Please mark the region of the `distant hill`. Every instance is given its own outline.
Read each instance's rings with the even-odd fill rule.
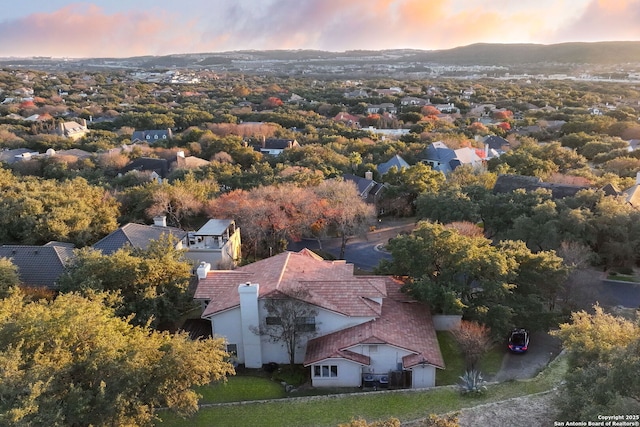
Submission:
[[[0,66],[22,67],[48,69],[81,69],[120,68],[137,69],[210,68],[216,70],[249,72],[254,71],[287,73],[293,70],[328,69],[336,66],[347,67],[351,71],[364,68],[365,64],[390,64],[395,68],[418,69],[437,65],[474,66],[492,66],[505,67],[514,72],[565,72],[581,65],[608,66],[631,64],[640,70],[640,42],[613,41],[586,43],[578,42],[546,45],[538,44],[476,44],[444,50],[395,49],[389,50],[356,50],[341,52],[310,50],[255,50],[167,55],[163,56],[143,56],[127,58],[108,58],[60,59],[44,57],[0,59]],[[371,73],[371,67],[365,72]]]
[[[619,42],[567,43],[547,45],[533,44],[477,44],[445,50],[420,52],[415,55],[416,60],[448,64],[469,65],[505,65],[543,63],[615,64],[628,63],[640,63],[640,42]]]

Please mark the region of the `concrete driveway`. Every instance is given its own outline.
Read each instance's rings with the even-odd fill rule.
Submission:
[[[500,370],[493,378],[487,380],[500,382],[509,380],[518,379],[532,378],[546,366],[561,350],[561,341],[557,338],[553,337],[545,331],[531,333],[529,349],[525,354],[513,354],[507,350],[506,341],[504,345],[505,353]]]

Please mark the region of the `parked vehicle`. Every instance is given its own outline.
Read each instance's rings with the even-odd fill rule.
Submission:
[[[511,352],[516,353],[523,353],[527,351],[529,347],[529,333],[526,329],[522,328],[516,328],[511,331],[508,341],[508,347]]]

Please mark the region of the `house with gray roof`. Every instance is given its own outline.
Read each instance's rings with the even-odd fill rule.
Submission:
[[[493,189],[493,194],[510,193],[517,189],[522,189],[528,192],[534,191],[538,189],[546,189],[551,191],[552,199],[558,199],[575,196],[579,191],[590,188],[586,186],[573,185],[544,182],[539,177],[505,174],[500,174],[497,179]]]
[[[176,238],[178,248],[183,248],[186,244],[187,232],[178,228],[166,226],[166,217],[156,217],[154,220],[154,225],[148,225],[132,223],[126,224],[109,234],[93,245],[93,248],[99,250],[106,255],[110,255],[118,250],[128,246],[138,249],[147,249],[151,241],[160,239],[163,235],[170,235]]]
[[[173,136],[172,131],[169,127],[168,129],[152,130],[148,130],[134,131],[132,135],[131,142],[134,143],[139,142],[143,142],[151,144],[172,139]]]
[[[380,204],[385,187],[384,185],[373,180],[373,176],[372,172],[366,172],[364,178],[351,174],[344,174],[342,178],[346,181],[353,182],[356,186],[359,195],[364,201],[375,206],[376,212],[381,213],[381,208]]]
[[[439,141],[431,144],[426,148],[420,156],[421,161],[431,166],[433,170],[439,171],[447,174],[454,170],[461,165],[469,165],[475,168],[479,168],[483,166],[483,160],[474,149],[467,147],[454,150],[449,148],[443,142]]]
[[[74,245],[68,243],[54,242],[50,242],[42,246],[20,245],[4,245],[0,246],[0,257],[6,258],[10,259],[17,268],[21,282],[25,285],[35,287],[44,287],[50,289],[57,289],[57,281],[64,271],[66,265],[73,256]]]
[[[398,171],[402,169],[410,167],[410,165],[400,156],[396,154],[396,155],[386,162],[382,163],[377,166],[377,170],[380,175],[381,176],[387,173],[392,167],[396,167]]]

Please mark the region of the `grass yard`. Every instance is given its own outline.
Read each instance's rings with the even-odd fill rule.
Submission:
[[[160,414],[163,420],[162,426],[173,427],[249,426],[256,427],[335,427],[339,424],[361,417],[371,421],[395,417],[403,421],[417,420],[425,417],[432,413],[441,414],[477,405],[540,392],[551,389],[560,382],[567,367],[565,357],[559,357],[535,378],[530,380],[512,381],[491,385],[483,395],[474,397],[463,396],[453,387],[442,387],[424,391],[375,392],[307,399],[283,399],[267,403],[261,402],[204,407],[193,417],[185,420],[164,412]]]
[[[440,387],[423,391],[373,392],[305,399],[286,398],[270,402],[259,402],[203,407],[195,416],[185,420],[166,412],[160,412],[163,427],[204,427],[219,426],[286,427],[290,426],[309,427],[333,427],[359,417],[372,421],[395,417],[403,421],[417,420],[425,417],[432,413],[441,414],[486,403],[500,401],[513,397],[522,396],[549,390],[559,384],[567,368],[566,357],[557,357],[549,366],[533,379],[512,381],[491,385],[483,395],[474,397],[463,396],[453,387]]]
[[[227,383],[220,383],[208,386],[204,386],[197,389],[197,392],[202,395],[201,404],[223,403],[256,400],[277,399],[286,397],[286,393],[282,385],[267,378],[254,377],[250,376],[234,376],[228,378]]]
[[[436,375],[436,386],[457,384],[460,381],[459,376],[463,375],[465,370],[465,362],[457,344],[449,332],[442,331],[437,333],[438,340],[443,358],[446,364],[446,370],[437,370]],[[500,368],[505,352],[501,346],[496,345],[481,358],[479,369],[486,379],[497,373]]]

